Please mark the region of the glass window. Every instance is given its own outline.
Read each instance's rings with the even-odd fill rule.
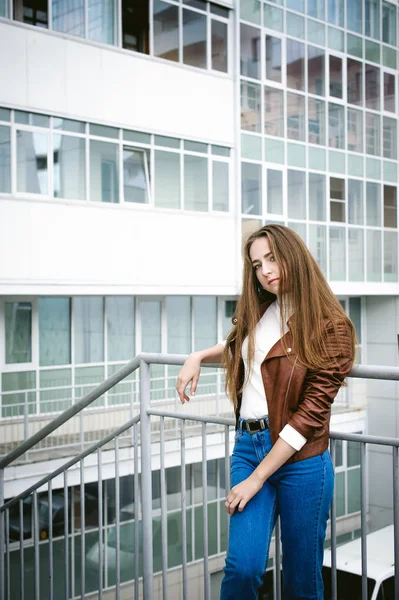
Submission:
[[[329,147],[343,149],[345,148],[345,139],[344,116],[344,107],[340,105],[336,104],[329,103]]]
[[[209,153],[208,152],[208,145],[204,143],[185,140],[184,143],[184,149],[190,151],[205,154]]]
[[[287,137],[299,141],[305,141],[305,97],[300,95],[287,92]]]
[[[262,181],[261,178],[261,166],[257,164],[248,163],[242,162],[242,214],[251,214],[260,215],[262,211],[261,206]]]
[[[315,225],[309,224],[309,248],[313,256],[317,262],[322,271],[326,275],[327,273],[327,250],[326,227],[323,225]]]
[[[373,113],[366,112],[366,153],[369,154],[378,156],[381,154],[380,143],[380,116]]]
[[[116,44],[116,13],[115,0],[88,0],[88,38],[95,41],[107,44]]]
[[[306,175],[304,171],[291,170],[289,169],[287,173],[288,183],[287,195],[288,207],[288,217],[298,219],[306,219],[306,185],[305,181]]]
[[[382,2],[382,36],[383,42],[393,45],[396,45],[396,6],[389,2]]]
[[[48,15],[47,0],[16,0],[14,3],[14,19],[32,25],[44,28],[48,28]]]
[[[189,296],[166,296],[166,303],[167,331],[167,353],[188,354],[191,352],[191,300]]]
[[[325,94],[325,53],[322,49],[308,45],[308,92],[315,95],[324,96]]]
[[[142,0],[139,2],[132,2],[129,0],[122,0],[122,46],[126,49],[142,53],[149,54],[149,0]]]
[[[380,39],[380,0],[365,0],[365,32],[366,36],[371,37],[378,40]]]
[[[260,30],[257,28],[242,24],[240,26],[240,69],[241,75],[258,79],[260,79]]]
[[[384,231],[384,281],[398,281],[398,236],[397,232]]]
[[[264,118],[265,134],[274,136],[283,137],[284,133],[284,96],[283,91],[268,87],[265,86],[265,111]]]
[[[123,166],[124,188],[124,202],[148,203],[147,175],[146,171],[147,161],[147,155],[145,151],[123,147]]]
[[[104,126],[106,125],[93,124],[89,124],[89,131],[93,136],[104,137],[112,139],[119,139],[119,129],[114,127]]]
[[[71,362],[71,331],[70,308],[70,298],[39,298],[39,340],[40,366],[44,366],[68,364]]]
[[[232,328],[232,319],[235,313],[237,302],[236,300],[222,300],[223,305],[222,316],[222,334],[224,340],[227,336]]]
[[[155,205],[159,207],[176,208],[180,208],[180,154],[155,150],[155,171],[154,175],[155,183]]]
[[[213,19],[211,21],[211,50],[212,62],[211,69],[223,72],[228,72],[228,28],[227,24]]]
[[[394,228],[398,228],[397,217],[397,188],[393,186],[384,185],[384,227]]]
[[[280,38],[274,37],[266,34],[266,77],[267,79],[281,83],[282,81],[282,42]]]
[[[0,121],[10,122],[11,118],[11,110],[9,109],[1,108],[0,106]]]
[[[245,130],[257,132],[261,132],[261,85],[255,84],[242,80],[241,83],[241,128]]]
[[[8,18],[8,13],[9,3],[6,1],[8,0],[0,0],[0,17],[3,17]]]
[[[356,152],[363,152],[363,112],[359,110],[348,108],[347,111],[347,147],[349,151]]]
[[[189,65],[201,68],[206,68],[207,64],[206,58],[207,38],[207,20],[206,16],[190,10],[183,9],[183,63]]]
[[[326,220],[326,179],[325,175],[314,173],[309,173],[309,217],[311,220],[324,221]]]
[[[81,200],[86,200],[86,162],[85,139],[67,135],[53,134],[53,177],[54,197]]]
[[[85,133],[85,123],[78,121],[70,119],[66,119],[55,117],[53,117],[53,129],[57,129],[74,133]]]
[[[294,14],[290,12],[286,12],[286,33],[291,36],[303,39],[305,36],[305,19],[298,15]]]
[[[319,100],[309,97],[308,100],[308,141],[315,144],[324,145],[326,144],[325,135],[325,101]]]
[[[366,230],[367,258],[367,281],[381,281],[382,277],[381,262],[382,257],[381,248],[381,231],[377,230]]]
[[[333,177],[330,177],[330,220],[338,222],[346,222],[345,211],[345,180]]]
[[[349,281],[364,281],[364,233],[363,229],[360,229],[348,228],[349,272]]]
[[[346,260],[345,262],[346,254],[345,229],[341,227],[330,227],[329,234],[330,256],[330,280],[335,281],[342,281],[346,279]]]
[[[297,90],[301,90],[304,91],[305,87],[305,46],[303,43],[287,38],[287,87]]]
[[[29,372],[2,373],[2,392],[11,392],[15,391],[15,393],[3,395],[2,398],[2,417],[8,417],[17,416],[23,414],[26,395],[22,392],[17,394],[18,390],[36,389],[36,374],[34,370]],[[36,394],[35,392],[29,392],[27,395],[28,409],[28,414],[36,413],[36,408],[35,404]]]
[[[329,75],[330,83],[329,87],[331,96],[339,98],[343,97],[342,71],[342,59],[336,56],[330,55],[329,58]]]
[[[229,164],[225,162],[213,161],[212,164],[212,207],[214,211],[229,211]]]
[[[348,103],[359,105],[362,105],[362,63],[353,59],[347,58],[347,97]]]
[[[362,326],[361,303],[361,297],[350,297],[349,300],[349,315],[355,327],[356,332],[359,344],[362,342]],[[360,446],[358,443],[354,443],[348,442],[348,466],[354,466],[360,464],[360,452],[358,455],[356,449],[360,450]],[[352,445],[353,443],[354,449],[352,450]]]
[[[193,303],[194,327],[194,351],[196,351],[214,346],[217,342],[217,304],[216,297],[210,296],[193,296]]]
[[[388,73],[384,73],[384,111],[396,112],[395,105],[395,75]]]
[[[267,169],[267,212],[274,214],[283,214],[283,175],[282,171],[275,170],[271,169]]]
[[[70,0],[52,0],[52,20],[53,30],[81,37],[84,37],[85,33],[84,20],[84,0],[75,0],[74,2],[70,2]]]
[[[104,330],[103,307],[103,297],[75,297],[73,303],[74,316],[75,364],[83,363],[103,362],[104,358]]]
[[[270,30],[271,29],[282,32],[284,28],[283,25],[283,11],[280,9],[265,3],[264,8],[264,22]]]
[[[91,201],[98,201],[102,202],[115,203],[119,202],[119,148],[117,144],[99,141],[90,140],[90,197]]]
[[[161,302],[157,300],[140,300],[141,335],[141,352],[153,352],[157,353],[161,352]]]
[[[308,0],[307,13],[310,16],[317,18],[324,21],[325,17],[324,0]]]
[[[17,123],[30,125],[38,127],[42,127],[49,128],[49,117],[41,114],[15,110],[14,113],[14,121]]]
[[[39,133],[27,131],[17,130],[17,191],[21,192],[41,194],[48,194],[48,135],[43,133]]]
[[[365,66],[365,79],[366,101],[366,107],[376,110],[379,110],[380,106],[380,68],[367,64]]]
[[[332,25],[336,25],[342,27],[344,26],[344,0],[328,0],[328,20]]]
[[[347,28],[352,31],[359,33],[362,33],[362,0],[346,0],[347,18]]]
[[[397,157],[397,152],[396,148],[397,144],[397,124],[396,119],[386,118],[388,117],[383,117],[383,155],[385,158],[396,159]]]
[[[0,193],[7,193],[11,191],[10,174],[10,128],[6,126],[0,126]]]
[[[107,343],[108,349],[108,361],[112,361],[131,360],[135,355],[135,298],[131,296],[108,296],[106,300]]]
[[[304,12],[305,3],[304,0],[286,0],[286,6],[287,8],[295,10],[299,12]]]
[[[206,158],[188,155],[184,155],[184,208],[187,210],[208,211],[208,159]]]
[[[366,224],[369,226],[381,226],[381,188],[380,184],[372,182],[366,182]]]
[[[179,61],[179,7],[159,0],[154,0],[153,11],[154,51],[154,56],[160,57],[177,62]]]
[[[348,179],[348,223],[353,224],[360,225],[364,225],[363,197],[363,182],[358,180]]]
[[[5,342],[6,364],[24,363],[28,363],[32,361],[32,302],[5,302]]]

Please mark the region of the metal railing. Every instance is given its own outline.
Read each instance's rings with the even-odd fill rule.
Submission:
[[[87,587],[86,519],[91,515],[86,509],[87,495],[85,489],[85,459],[90,457],[96,471],[97,491],[97,526],[95,531],[97,563],[95,598],[103,599],[107,587],[114,587],[114,598],[119,599],[124,583],[121,579],[121,561],[125,554],[130,555],[129,571],[135,598],[154,599],[154,587],[152,476],[152,419],[159,418],[160,470],[160,530],[161,552],[160,570],[162,581],[160,597],[168,599],[168,580],[171,575],[168,553],[168,514],[165,468],[165,420],[172,419],[180,422],[180,472],[181,476],[179,550],[181,579],[180,583],[184,599],[188,599],[188,582],[194,565],[198,579],[198,562],[187,554],[189,534],[186,517],[189,509],[186,494],[186,422],[196,423],[200,430],[202,453],[202,523],[203,557],[201,561],[202,597],[210,600],[210,563],[215,557],[209,557],[209,525],[207,463],[207,425],[220,429],[224,444],[225,490],[229,489],[229,456],[234,420],[173,411],[160,410],[150,405],[150,364],[164,364],[181,365],[187,357],[178,355],[141,354],[126,365],[10,453],[0,460],[0,558],[0,600],[24,599],[27,573],[25,568],[28,552],[33,568],[33,583],[30,596],[40,600],[44,597],[69,599],[91,597]],[[27,451],[80,412],[138,368],[140,368],[140,413],[14,498],[4,503],[4,470]],[[362,600],[367,600],[367,562],[366,447],[370,444],[392,447],[393,461],[393,494],[395,573],[396,596],[399,589],[399,440],[365,435],[331,433],[331,453],[334,461],[336,440],[357,441],[361,447],[361,500]],[[120,439],[128,430],[131,442],[128,460],[132,461],[134,505],[129,522],[121,522],[120,497]],[[111,527],[103,521],[106,513],[102,504],[103,466],[104,450],[111,442],[114,470],[115,518]],[[399,380],[399,368],[367,367],[360,366],[353,369],[351,377],[378,379]],[[334,500],[331,513],[332,584],[332,599],[337,600],[336,565],[336,505]],[[53,508],[55,486],[63,488],[62,514],[63,518],[62,532],[54,535]],[[41,490],[45,485],[47,494],[48,531],[45,542],[40,540],[43,523],[40,510]],[[18,515],[17,561],[12,561],[12,542],[10,538],[10,517],[17,508]],[[78,465],[80,477],[77,510],[68,488],[69,475]],[[114,580],[104,587],[104,566],[111,551],[110,538],[113,533],[112,554],[115,566]],[[27,500],[31,500],[33,528],[29,542],[24,537],[25,528],[24,508]],[[275,583],[277,600],[281,599],[280,578],[281,559],[278,541],[275,550]],[[61,557],[61,568],[56,570],[57,580],[62,579],[63,594],[54,594],[56,561]],[[125,552],[121,534],[126,532],[134,541],[131,552]],[[71,522],[75,524],[78,534],[72,531]],[[226,514],[224,527],[228,530],[228,518]],[[279,541],[279,529],[277,525],[275,538]],[[56,543],[59,556],[54,550]],[[45,568],[45,577],[40,573]]]

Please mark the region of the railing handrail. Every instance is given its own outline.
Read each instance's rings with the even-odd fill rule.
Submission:
[[[72,418],[139,367],[141,360],[148,364],[159,364],[182,365],[187,358],[187,355],[175,354],[149,353],[140,353],[76,403],[67,409],[29,438],[18,447],[12,451],[0,460],[0,471],[44,439],[49,434]],[[399,381],[399,367],[388,367],[359,365],[352,368],[347,377],[375,379],[383,379]],[[220,363],[204,363],[200,366],[211,368],[220,368]]]

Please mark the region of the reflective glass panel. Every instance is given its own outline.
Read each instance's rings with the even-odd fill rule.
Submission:
[[[116,11],[115,0],[88,0],[88,38],[106,44],[116,44]]]
[[[284,134],[284,98],[283,91],[271,88],[265,86],[265,111],[264,118],[265,134],[282,137]]]
[[[323,225],[315,225],[309,224],[309,248],[312,254],[317,262],[323,273],[326,275],[327,271],[327,248],[326,227]]]
[[[148,0],[144,0],[139,2],[133,2],[130,0],[121,0],[122,10],[122,47],[129,50],[146,54],[149,54],[149,4]]]
[[[179,7],[159,0],[154,0],[153,11],[153,19],[154,55],[159,57],[178,62],[179,60]]]
[[[325,175],[316,173],[309,173],[309,216],[310,220],[325,221],[326,219],[326,179]]]
[[[5,302],[5,364],[27,363],[31,362],[32,358],[32,302]]]
[[[384,231],[384,281],[398,281],[398,236],[397,232]]]
[[[83,122],[70,119],[66,119],[55,117],[53,117],[53,129],[57,129],[70,132],[77,133],[85,133],[85,125]]]
[[[4,126],[0,126],[0,192],[5,193],[9,193],[11,184],[10,181],[11,174],[10,173],[10,127]]]
[[[281,39],[266,34],[266,77],[267,79],[281,83],[282,79],[282,59],[281,54],[282,48],[281,43]]]
[[[299,15],[288,12],[286,12],[286,33],[291,36],[303,39],[305,36],[305,19]]]
[[[397,123],[396,119],[386,118],[388,117],[383,117],[383,155],[385,158],[396,159],[397,157]]]
[[[325,19],[325,4],[324,0],[308,0],[307,9],[307,14],[310,16],[323,20]]]
[[[90,200],[111,203],[119,203],[119,147],[117,144],[99,141],[90,140]]]
[[[328,20],[331,24],[336,25],[342,27],[344,26],[344,0],[327,0],[328,6]]]
[[[364,223],[363,194],[363,182],[358,180],[348,179],[348,221],[350,224],[363,225]]]
[[[348,150],[355,152],[363,152],[363,112],[359,110],[347,108],[347,146]]]
[[[184,208],[187,210],[208,211],[208,159],[200,157],[188,155],[184,155]]]
[[[380,0],[365,0],[365,32],[366,36],[371,37],[378,40],[380,39]]]
[[[240,69],[241,75],[258,79],[260,79],[260,30],[256,28],[244,24],[240,24]]]
[[[255,84],[242,80],[241,83],[241,128],[249,131],[260,132],[261,130],[261,100],[260,96],[261,92],[261,85]]]
[[[286,7],[300,12],[304,12],[305,2],[304,0],[286,0]]]
[[[207,19],[206,16],[190,10],[183,9],[183,63],[189,65],[204,68],[207,66],[206,59],[207,35],[206,24]]]
[[[381,281],[382,277],[382,269],[381,262],[382,258],[381,243],[381,230],[366,230],[367,260],[367,281]]]
[[[10,122],[11,118],[11,111],[10,109],[2,108],[0,106],[0,121]]]
[[[229,164],[225,162],[213,161],[212,166],[212,202],[213,210],[218,211],[229,211]]]
[[[332,177],[330,177],[330,220],[338,222],[345,222],[346,219],[345,214],[345,182],[343,179]]]
[[[71,328],[70,305],[70,298],[64,298],[54,297],[52,298],[39,298],[39,345],[40,365],[44,366],[68,364],[71,362]]]
[[[292,89],[304,91],[305,87],[305,46],[303,43],[287,38],[287,60],[286,58],[287,66],[287,86]]]
[[[46,28],[48,27],[48,5],[46,0],[22,0],[19,2],[14,3],[14,19],[37,27]]]
[[[346,0],[347,24],[347,28],[352,31],[359,33],[362,33],[362,0]]]
[[[131,360],[135,355],[135,298],[131,296],[110,296],[106,298],[106,312],[108,357],[108,361]]]
[[[180,154],[155,150],[155,171],[154,175],[155,181],[155,206],[171,208],[180,208]]]
[[[250,214],[261,215],[261,197],[262,189],[261,166],[257,164],[247,163],[242,162],[242,214]]]
[[[166,296],[167,340],[167,353],[188,354],[191,352],[191,300],[189,296]]]
[[[334,148],[344,149],[345,145],[344,113],[344,107],[340,105],[336,104],[329,103],[329,147]]]
[[[0,0],[0,17],[3,17],[8,18],[8,12],[9,4],[7,0]]]
[[[104,329],[103,298],[98,296],[86,296],[84,297],[75,297],[73,300],[74,322],[74,334],[75,364],[84,363],[103,362],[104,358]]]
[[[283,11],[280,9],[265,3],[264,8],[264,22],[267,27],[274,30],[282,32],[284,28],[283,25]]]
[[[308,100],[308,141],[315,144],[324,145],[326,144],[325,135],[325,101],[319,100],[309,97]]]
[[[305,97],[297,94],[287,93],[287,137],[299,141],[305,141]]]
[[[346,279],[346,253],[345,230],[343,227],[330,227],[329,232],[330,258],[330,279],[333,281],[341,281]]]
[[[36,413],[36,408],[35,404],[36,396],[36,392],[29,392],[26,394],[23,392],[17,393],[18,390],[36,389],[36,371],[29,371],[27,372],[14,372],[2,374],[2,392],[11,392],[15,390],[15,393],[2,395],[2,417],[10,417],[24,414],[24,407],[26,399],[28,406],[28,414]]]
[[[289,169],[287,173],[288,185],[287,193],[288,209],[288,217],[291,218],[306,219],[306,182],[305,184],[306,175],[304,171],[298,171]]]
[[[366,103],[366,107],[376,110],[379,110],[380,106],[380,71],[379,67],[371,66],[373,65],[365,64],[365,75]]]
[[[48,134],[17,130],[17,192],[23,192],[41,194],[48,194]]]
[[[348,103],[350,103],[358,105],[362,105],[362,84],[362,63],[353,59],[347,58],[347,97]]]
[[[398,227],[397,216],[397,188],[393,186],[384,185],[384,227],[396,228]]]
[[[212,19],[211,24],[211,47],[212,63],[211,68],[218,71],[227,72],[228,68],[227,64],[228,50],[228,28],[227,23],[225,23]]]
[[[389,2],[382,2],[382,36],[383,42],[393,45],[396,45],[396,26],[397,15],[396,17],[397,10],[396,6]]]
[[[52,0],[52,24],[54,30],[73,35],[84,37],[85,33],[84,20],[84,0]]]
[[[145,151],[131,149],[125,147],[123,150],[123,166],[124,188],[124,202],[148,203],[148,195],[146,171],[145,167],[147,160],[147,155]]]
[[[282,171],[275,170],[271,169],[267,169],[267,213],[278,214],[283,214],[283,175]]]
[[[325,96],[325,51],[319,48],[312,46],[308,46],[308,92],[320,96]]]
[[[343,97],[342,71],[342,59],[336,56],[330,55],[329,60],[329,74],[330,82],[329,87],[330,95],[334,97],[341,98]]]
[[[384,73],[384,111],[396,112],[395,103],[395,75],[388,73]]]
[[[86,162],[85,139],[65,135],[53,134],[53,174],[54,196],[68,199],[85,200],[86,194]]]
[[[380,147],[380,116],[373,113],[366,112],[366,153],[369,154],[378,156],[381,154]]]
[[[381,226],[381,188],[380,184],[372,182],[366,182],[366,224],[369,226]]]
[[[140,300],[141,337],[141,350],[144,352],[161,352],[161,302],[157,300]]]
[[[208,296],[193,296],[193,303],[194,327],[194,351],[211,347],[217,343],[217,304],[216,297]]]

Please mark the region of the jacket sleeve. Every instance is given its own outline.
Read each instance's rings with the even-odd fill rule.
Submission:
[[[329,422],[331,406],[345,378],[352,368],[354,358],[352,352],[351,330],[348,324],[343,322],[337,325],[338,341],[333,327],[331,323],[326,327],[326,334],[325,344],[328,355],[332,360],[332,364],[325,368],[307,371],[298,407],[287,422],[308,440],[312,437],[316,430],[322,429]]]

